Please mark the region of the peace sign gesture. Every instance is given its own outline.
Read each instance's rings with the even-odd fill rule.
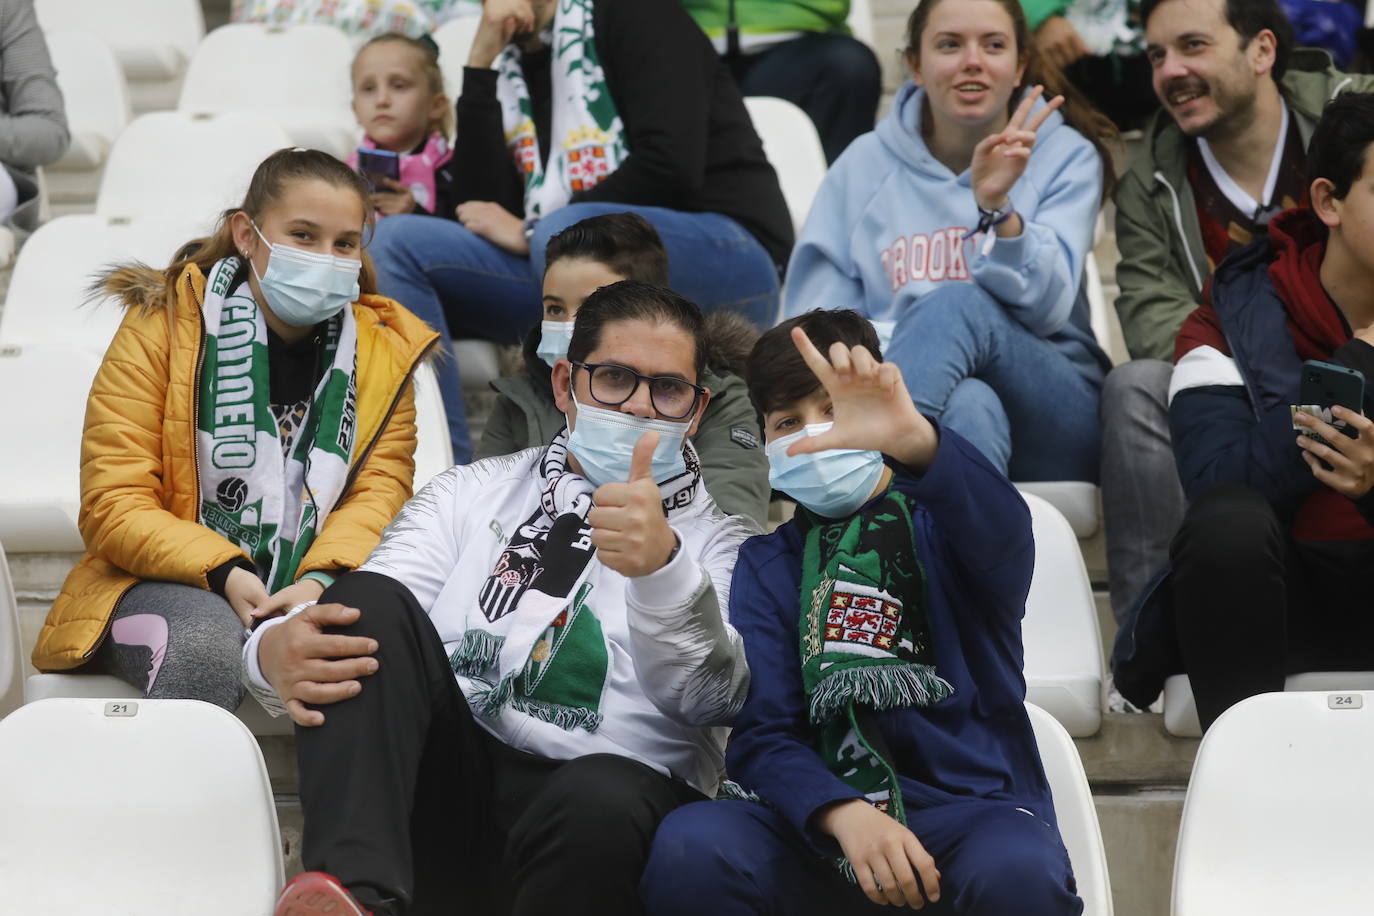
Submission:
[[[1006,204],[1009,190],[1024,173],[1036,138],[1036,132],[1053,111],[1064,103],[1063,95],[1054,97],[1032,117],[1030,113],[1036,101],[1043,93],[1044,87],[1038,84],[1028,92],[1012,115],[1004,129],[981,140],[974,149],[971,164],[971,186],[978,206],[986,210],[1000,209]]]
[[[830,396],[834,420],[832,428],[817,436],[804,436],[788,448],[787,453],[793,455],[839,448],[878,451],[894,458],[918,473],[924,471],[933,460],[938,442],[934,427],[914,406],[897,365],[876,360],[863,345],[850,347],[838,341],[831,345],[828,360],[814,345],[800,327],[793,327],[791,336],[804,360]]]

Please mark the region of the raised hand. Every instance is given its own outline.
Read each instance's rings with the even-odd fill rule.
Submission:
[[[322,725],[326,718],[320,710],[308,708],[305,704],[331,704],[357,695],[362,688],[359,678],[374,673],[378,667],[378,660],[370,656],[378,650],[377,641],[372,638],[323,633],[326,626],[346,626],[357,622],[361,613],[356,609],[333,603],[312,606],[265,632],[258,647],[258,660],[262,673],[284,704],[289,715],[297,725],[308,727]]]
[[[660,569],[666,564],[677,543],[676,536],[667,523],[658,486],[652,475],[652,458],[660,436],[656,430],[641,435],[634,448],[628,482],[602,484],[593,494],[594,508],[588,513],[588,522],[593,528],[591,538],[602,564],[630,578],[647,575]]]
[[[831,346],[828,359],[816,348],[801,328],[795,326],[790,334],[804,360],[830,396],[834,419],[832,428],[820,435],[803,437],[789,447],[788,454],[793,455],[839,448],[879,451],[896,459],[918,473],[924,471],[933,459],[937,445],[935,429],[916,408],[907,390],[899,369],[895,364],[879,362],[862,346],[849,347],[838,341]]]
[[[480,23],[471,48],[467,66],[482,69],[490,68],[502,51],[518,36],[534,32],[535,16],[530,0],[484,0]]]
[[[1302,456],[1317,480],[1351,499],[1360,499],[1374,487],[1374,422],[1363,415],[1338,405],[1330,408],[1333,418],[1343,420],[1358,432],[1358,437],[1353,439],[1334,427],[1305,412],[1299,411],[1294,418],[1297,423],[1321,435],[1330,445],[1325,445],[1305,435],[1297,436],[1297,443],[1303,451]],[[1322,465],[1324,460],[1331,470]]]
[[[1009,190],[1024,173],[1036,138],[1036,132],[1053,111],[1064,103],[1063,95],[1054,97],[1032,117],[1031,110],[1035,102],[1043,93],[1045,87],[1037,85],[1027,93],[1001,132],[987,136],[975,146],[971,164],[971,185],[977,205],[986,210],[1001,209],[1007,204]]]

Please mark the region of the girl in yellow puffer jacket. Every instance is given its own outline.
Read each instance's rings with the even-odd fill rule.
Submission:
[[[395,301],[378,296],[362,240],[372,213],[365,183],[344,164],[321,151],[280,150],[258,166],[241,207],[225,212],[213,236],[188,243],[165,271],[132,264],[112,269],[98,289],[121,298],[128,309],[91,388],[82,447],[80,528],[87,552],[69,576],[41,631],[32,659],[41,671],[85,669],[115,674],[155,698],[199,698],[233,710],[242,698],[239,651],[251,623],[319,596],[335,575],[360,565],[411,491],[416,428],[411,373],[438,336]]]

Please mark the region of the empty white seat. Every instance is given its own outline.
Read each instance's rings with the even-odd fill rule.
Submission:
[[[1100,490],[1095,484],[1081,481],[1049,481],[1045,482],[1017,482],[1016,486],[1024,493],[1033,493],[1053,505],[1069,522],[1076,536],[1081,539],[1088,539],[1096,534],[1101,525]]]
[[[452,447],[447,418],[433,367],[427,362],[418,367],[414,376],[416,407],[416,437],[414,491],[418,492],[432,477],[450,468],[453,464]]]
[[[79,458],[86,399],[101,357],[84,349],[53,345],[7,345],[0,347],[0,390],[8,394],[0,402],[0,428],[16,431],[0,451],[0,541],[12,552],[79,551],[84,548],[76,526],[79,508]]]
[[[802,109],[784,99],[759,96],[745,97],[745,103],[756,131],[762,141],[765,154],[777,173],[779,182],[796,230],[800,232],[815,196],[826,173],[827,165],[823,149],[814,124]]]
[[[0,544],[0,720],[21,702],[20,678],[23,662],[21,655],[21,637],[18,620],[18,608],[3,547]]]
[[[7,911],[25,914],[179,916],[190,913],[235,916],[270,913],[283,879],[283,857],[272,792],[257,743],[241,723],[215,706],[193,701],[120,701],[52,699],[22,707],[0,722],[0,881]]]
[[[1186,674],[1177,674],[1166,679],[1163,694],[1164,720],[1166,731],[1178,737],[1200,737],[1202,733],[1189,678]],[[1285,691],[1331,691],[1374,690],[1374,671],[1319,671],[1291,674],[1285,680]]]
[[[121,305],[112,301],[86,301],[94,275],[111,264],[138,261],[159,267],[169,264],[176,249],[195,235],[191,224],[163,219],[111,219],[91,214],[60,217],[42,226],[29,238],[16,263],[0,320],[0,344],[58,344],[86,349],[98,355],[103,354],[124,314]]]
[[[1072,865],[1079,895],[1084,903],[1083,916],[1111,916],[1113,908],[1105,850],[1090,788],[1078,753],[1069,734],[1054,716],[1029,701],[1026,706],[1045,773],[1052,792],[1057,823]]]
[[[252,175],[258,165],[272,153],[293,143],[285,131],[269,117],[244,113],[198,114],[171,111],[150,113],[136,118],[118,138],[107,162],[96,203],[95,213],[106,218],[132,219],[143,218],[184,220],[208,231],[221,211],[240,205]]]
[[[461,93],[463,78],[463,69],[466,64],[473,41],[481,21],[480,15],[468,15],[449,20],[435,30],[431,36],[439,48],[439,62],[444,78],[445,91],[451,103],[455,104]]]
[[[275,119],[291,136],[295,145],[323,150],[344,159],[362,135],[351,111],[350,68],[354,51],[345,33],[328,25],[308,23],[282,26],[235,22],[218,28],[209,33],[197,49],[185,76],[177,109],[186,112],[247,112]]]
[[[24,704],[56,698],[140,699],[141,693],[135,687],[110,675],[83,673],[48,673],[30,675],[24,680],[22,691]],[[254,735],[289,735],[294,733],[293,723],[288,716],[272,717],[252,696],[246,696],[235,714]]]
[[[113,48],[127,77],[132,80],[171,80],[181,73],[204,34],[204,21],[200,0],[36,0],[35,9],[43,32],[80,29],[98,34]]]
[[[1091,328],[1098,344],[1104,352],[1111,352],[1111,341],[1108,306],[1095,254],[1090,250],[1085,261],[1083,284],[1085,284],[1089,306]]]
[[[47,168],[56,170],[73,169],[95,169],[103,164],[116,139],[131,119],[130,101],[125,78],[114,52],[107,42],[95,33],[83,31],[52,31],[44,36],[56,71],[57,83],[62,92],[71,141],[69,148],[61,159]]]
[[[1179,916],[1369,913],[1374,893],[1374,871],[1368,864],[1374,853],[1374,793],[1368,790],[1369,761],[1374,758],[1374,693],[1285,692],[1260,695],[1241,701],[1218,718],[1200,744],[1185,799],[1175,861],[1172,913]]]
[[[1046,501],[1032,494],[1023,493],[1031,512],[1035,544],[1035,564],[1022,627],[1025,654],[1024,671],[1027,684],[1027,700],[1048,711],[1076,738],[1095,734],[1100,727],[1103,674],[1102,646],[1092,589],[1075,535],[1062,514]]]
[[[849,13],[846,22],[854,38],[859,40],[871,47],[876,47],[874,43],[874,26],[870,0],[851,0]],[[889,51],[895,49],[883,49]]]
[[[491,381],[501,376],[499,349],[497,345],[489,341],[473,339],[461,339],[452,341],[452,352],[460,371],[462,384],[465,389],[486,391]]]

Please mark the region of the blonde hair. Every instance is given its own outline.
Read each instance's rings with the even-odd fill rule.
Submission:
[[[447,140],[452,140],[455,123],[455,112],[444,91],[443,74],[438,61],[439,53],[432,40],[427,41],[410,37],[400,33],[388,32],[374,37],[365,43],[356,54],[353,63],[355,68],[363,53],[370,48],[381,43],[396,43],[411,49],[419,55],[420,69],[427,82],[431,93],[444,99],[442,114],[426,126],[426,137],[437,132]]]
[[[332,155],[316,150],[288,148],[275,152],[259,165],[251,180],[242,205],[222,212],[212,236],[187,241],[174,255],[173,262],[163,273],[165,285],[164,305],[174,309],[178,279],[192,263],[207,276],[215,263],[227,257],[238,256],[239,252],[234,242],[230,222],[235,213],[243,212],[257,224],[262,213],[280,201],[289,185],[297,181],[318,180],[338,189],[354,193],[358,198],[365,225],[372,222],[372,208],[366,183],[358,174]],[[362,264],[358,280],[361,293],[377,294],[376,275],[370,258],[365,250],[360,252]]]

